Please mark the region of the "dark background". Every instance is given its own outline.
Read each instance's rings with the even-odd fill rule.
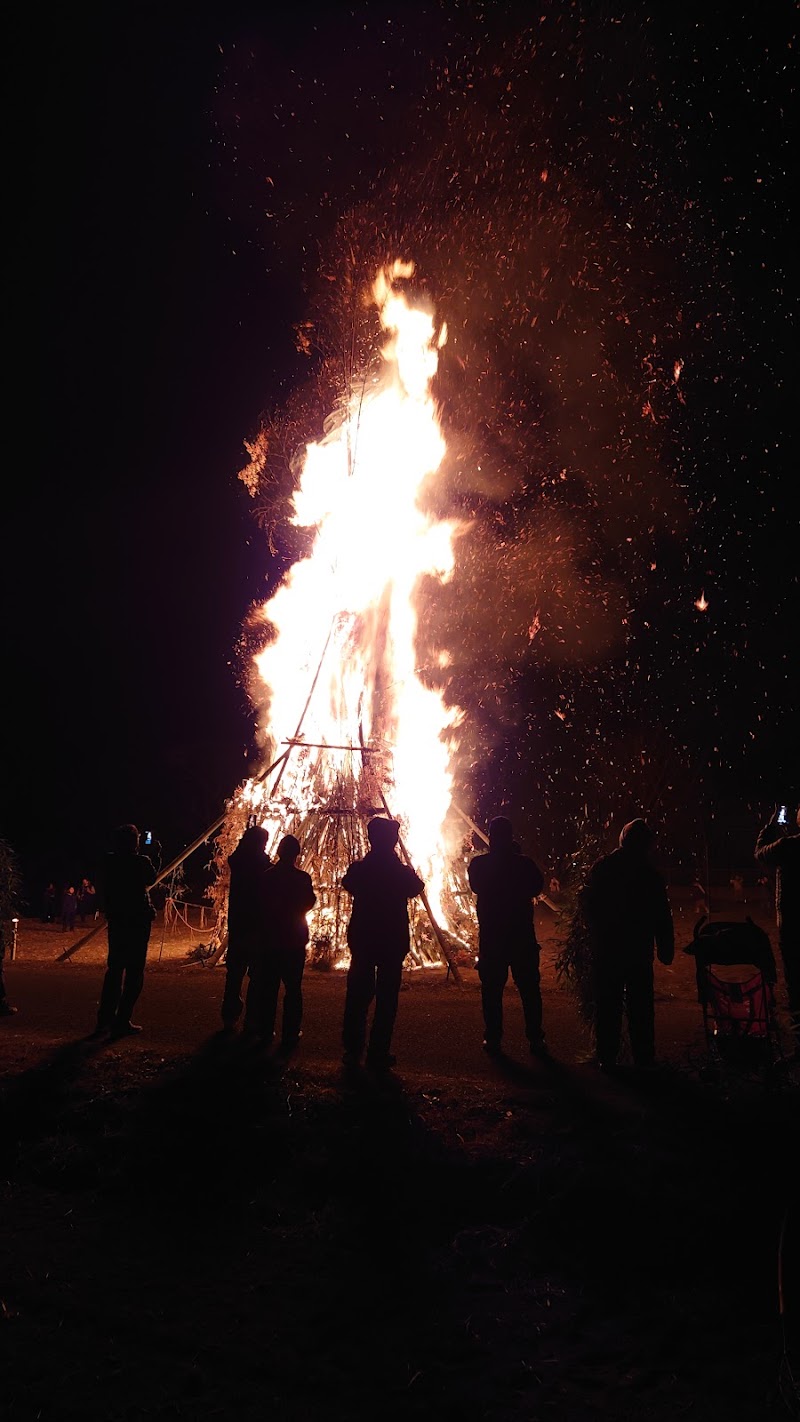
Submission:
[[[531,21],[529,6],[441,5],[268,6],[123,6],[58,13],[19,38],[23,126],[35,130],[17,233],[26,282],[12,284],[22,312],[19,349],[32,351],[19,386],[36,407],[8,461],[4,501],[5,732],[0,832],[22,856],[31,896],[46,877],[92,873],[112,827],[129,818],[154,830],[170,858],[216,818],[254,756],[254,723],[236,647],[247,608],[268,592],[273,568],[238,475],[263,409],[276,409],[308,371],[292,339],[333,227],[418,139],[442,70],[471,53],[476,60]],[[677,669],[697,707],[688,721],[710,801],[758,816],[776,798],[798,797],[795,748],[797,532],[790,447],[794,393],[788,284],[788,103],[794,95],[793,6],[699,6],[683,17],[673,6],[635,8],[653,62],[652,102],[673,113],[677,147],[660,152],[659,181],[687,186],[687,202],[702,206],[711,254],[705,300],[713,312],[716,253],[723,254],[725,300],[738,319],[719,333],[719,370],[707,375],[716,420],[710,437],[699,399],[680,432],[693,510],[694,570],[715,607],[715,630],[692,631],[702,694],[694,696],[687,659]],[[633,11],[586,3],[593,36],[614,34]],[[548,80],[566,84],[555,50]],[[613,92],[615,48],[603,72]]]

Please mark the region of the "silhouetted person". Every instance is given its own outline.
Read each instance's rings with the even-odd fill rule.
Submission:
[[[619,837],[619,848],[595,862],[581,891],[580,902],[591,940],[596,1013],[596,1051],[601,1070],[614,1070],[620,1049],[623,1010],[627,1016],[631,1050],[635,1066],[644,1069],[654,1066],[655,1055],[653,957],[655,948],[660,962],[668,966],[674,959],[674,930],[672,914],[665,881],[650,857],[656,837],[644,820],[638,817],[624,826]]]
[[[73,885],[69,885],[63,890],[61,905],[61,912],[62,930],[67,931],[74,931],[76,924],[79,903],[77,893]]]
[[[53,922],[56,916],[57,902],[57,891],[54,882],[49,882],[45,890],[43,896],[43,907],[42,918],[43,922]]]
[[[95,916],[96,902],[96,892],[93,884],[84,876],[78,891],[78,921],[82,925],[87,918],[92,920]]]
[[[0,1017],[9,1017],[16,1014],[17,1008],[11,1005],[8,1000],[5,982],[4,968],[5,952],[5,941],[4,924],[0,919]]]
[[[274,1032],[279,991],[282,983],[284,990],[280,1051],[285,1054],[291,1052],[299,1040],[303,1013],[302,983],[309,932],[306,916],[317,900],[310,875],[295,866],[302,847],[294,835],[287,835],[279,842],[276,863],[264,877],[265,935],[263,943],[251,959],[245,1021],[245,1030],[258,1036],[263,1042],[271,1042]]]
[[[526,1032],[531,1052],[541,1054],[544,1050],[539,961],[540,951],[534,924],[534,900],[543,892],[544,875],[533,859],[522,854],[514,841],[511,822],[503,815],[491,820],[489,828],[489,850],[471,860],[468,869],[469,884],[475,894],[479,931],[479,954],[478,963],[485,1031],[484,1049],[492,1055],[500,1054],[503,1029],[503,995],[510,970],[522,1003]]]
[[[223,1022],[226,1028],[234,1027],[243,1010],[242,985],[251,963],[262,948],[265,940],[265,905],[262,882],[270,869],[270,861],[266,854],[268,832],[262,827],[250,826],[244,832],[228,861],[230,876],[228,900],[228,943],[226,955],[226,975],[221,1012]]]
[[[382,1071],[394,1065],[396,1059],[389,1053],[397,1010],[403,963],[410,947],[408,902],[424,891],[424,884],[411,867],[401,862],[395,851],[399,838],[399,824],[390,818],[374,817],[367,826],[370,849],[363,859],[352,862],[342,880],[342,887],[354,897],[347,937],[352,960],[348,972],[343,1027],[344,1063],[351,1066],[359,1064],[366,1040],[367,1014],[374,997],[375,1005],[366,1059],[368,1065]]]
[[[703,918],[708,917],[709,911],[708,894],[698,875],[693,882],[692,887],[692,891],[694,898],[694,913],[697,918]]]
[[[777,812],[758,834],[755,850],[756,862],[775,869],[775,905],[779,946],[789,1007],[796,1044],[800,1050],[800,809],[797,810],[794,825],[783,825],[778,821]]]
[[[100,999],[95,1037],[108,1030],[114,1038],[137,1033],[142,1029],[131,1021],[131,1014],[142,990],[147,950],[155,912],[148,889],[156,879],[157,871],[151,859],[139,853],[139,831],[134,824],[119,826],[115,833],[113,851],[106,856],[103,875],[103,897],[108,929],[108,951],[107,966]]]

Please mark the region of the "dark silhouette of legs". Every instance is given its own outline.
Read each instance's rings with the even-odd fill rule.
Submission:
[[[240,942],[229,941],[225,962],[226,973],[221,1012],[224,1025],[231,1027],[239,1020],[243,1010],[242,986],[248,967],[248,955],[247,946]]]
[[[653,1065],[655,1054],[654,1008],[653,965],[650,955],[643,955],[630,960],[627,967],[625,997],[631,1048],[634,1064],[640,1067],[647,1067]]]
[[[281,964],[276,954],[265,953],[251,966],[245,1016],[245,1031],[256,1035],[270,1042],[274,1032],[278,998],[281,982]]]
[[[625,979],[623,967],[614,962],[605,961],[595,965],[594,977],[596,1016],[595,1031],[597,1057],[602,1067],[613,1067],[616,1063],[620,1047]]]
[[[106,1029],[111,1027],[117,1012],[121,994],[122,981],[124,972],[124,962],[114,958],[110,952],[102,987],[98,1011],[97,1029]]]
[[[542,1021],[542,1002],[540,984],[539,953],[538,947],[526,946],[514,949],[510,961],[510,967],[513,979],[519,993],[523,1008],[527,1038],[532,1047],[541,1046],[543,1042]]]
[[[147,942],[137,945],[136,953],[130,956],[125,971],[124,980],[117,1014],[120,1024],[126,1024],[130,1022],[133,1009],[142,991],[144,976],[147,947]]]
[[[479,974],[485,1031],[485,1045],[491,1050],[499,1050],[502,1038],[503,1020],[503,993],[508,977],[508,965],[504,958],[481,956],[479,960]]]
[[[362,956],[353,955],[347,976],[347,982],[343,1026],[343,1045],[346,1056],[356,1059],[360,1058],[363,1051],[366,1037],[366,1024],[367,1012],[376,992],[376,968],[374,963]]]
[[[142,990],[147,950],[150,936],[150,924],[108,923],[109,951],[98,1011],[97,1031],[112,1030],[130,1025],[131,1014]]]
[[[397,1012],[399,991],[402,978],[402,959],[396,962],[379,963],[376,970],[375,1009],[370,1035],[367,1061],[379,1065],[385,1064],[390,1052],[392,1035]]]
[[[282,966],[282,978],[284,989],[281,1044],[286,1048],[293,1047],[300,1035],[303,1012],[302,982],[305,963],[305,949],[287,951]]]

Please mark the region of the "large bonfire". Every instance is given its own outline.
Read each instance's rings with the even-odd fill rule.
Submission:
[[[462,714],[421,678],[415,651],[417,625],[414,594],[423,576],[445,582],[453,571],[457,524],[433,517],[423,494],[439,471],[446,448],[431,387],[447,332],[429,309],[408,299],[403,288],[414,267],[398,261],[378,273],[370,293],[383,332],[380,367],[359,373],[320,440],[306,445],[292,500],[291,523],[312,533],[309,555],[297,561],[263,609],[264,645],[254,658],[265,704],[264,769],[239,787],[216,848],[221,863],[248,821],[267,827],[273,847],[282,833],[296,833],[303,847],[303,865],[312,872],[319,902],[310,919],[312,961],[336,967],[347,960],[345,932],[350,900],[339,888],[347,863],[367,851],[366,824],[373,814],[389,814],[401,821],[401,850],[425,880],[427,893],[411,924],[416,962],[452,961],[458,944],[472,936],[471,907],[463,876],[470,823],[455,802],[449,750]]]

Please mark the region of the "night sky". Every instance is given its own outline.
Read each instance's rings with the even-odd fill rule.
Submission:
[[[460,5],[292,5],[277,20],[266,5],[122,6],[59,12],[27,47],[37,140],[32,208],[21,228],[37,238],[28,313],[35,312],[34,428],[6,471],[4,562],[6,730],[0,832],[21,854],[29,879],[91,872],[114,824],[131,819],[154,830],[170,858],[214,820],[252,762],[256,743],[240,636],[250,605],[272,587],[288,556],[279,531],[272,555],[238,474],[261,419],[301,411],[313,438],[325,416],[313,341],[335,330],[343,276],[362,278],[386,255],[407,255],[452,332],[439,383],[450,454],[445,498],[480,527],[453,597],[438,608],[434,635],[464,648],[447,693],[471,707],[463,767],[478,811],[502,795],[533,816],[573,817],[588,777],[598,802],[630,752],[631,727],[646,728],[651,753],[689,765],[686,792],[756,807],[800,796],[795,740],[797,575],[789,221],[796,10],[790,5]],[[297,351],[294,328],[309,321],[311,357]],[[537,611],[541,632],[519,640]]]

